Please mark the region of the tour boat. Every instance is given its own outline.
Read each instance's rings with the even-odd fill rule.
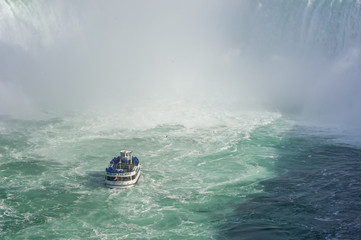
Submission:
[[[110,188],[127,188],[132,187],[138,182],[140,175],[140,171],[141,165],[137,157],[132,157],[132,152],[127,150],[120,151],[120,156],[115,157],[111,160],[108,168],[106,168],[105,181],[105,185]]]

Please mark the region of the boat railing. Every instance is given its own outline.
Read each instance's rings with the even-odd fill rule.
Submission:
[[[136,174],[136,171],[131,171],[133,172],[119,173],[107,172],[107,175],[110,176],[120,176],[118,177],[125,176],[131,176]]]

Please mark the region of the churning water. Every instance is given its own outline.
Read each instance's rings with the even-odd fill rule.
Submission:
[[[361,151],[357,146],[347,143],[341,134],[331,133],[326,129],[298,126],[278,113],[266,112],[237,113],[233,112],[202,112],[203,117],[209,121],[164,121],[159,125],[127,128],[121,120],[86,116],[59,117],[46,120],[18,120],[2,117],[0,124],[1,193],[0,217],[1,238],[6,239],[211,239],[355,239],[360,235],[360,212],[361,169],[360,165]],[[142,175],[136,187],[126,190],[107,189],[104,185],[104,170],[110,160],[125,147],[134,151],[143,164]]]

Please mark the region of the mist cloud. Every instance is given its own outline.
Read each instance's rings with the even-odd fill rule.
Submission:
[[[321,1],[302,1],[280,4],[275,1],[213,1],[83,1],[70,2],[58,1],[10,1],[1,3],[0,8],[2,19],[0,26],[0,78],[2,97],[0,112],[4,114],[17,112],[11,109],[37,109],[49,111],[79,111],[96,106],[102,109],[116,109],[120,107],[178,100],[219,103],[224,105],[235,104],[240,107],[253,108],[259,107],[314,116],[321,113],[331,118],[336,110],[348,119],[359,116],[359,94],[354,90],[360,87],[358,78],[360,71],[360,5],[356,1],[342,4],[336,1],[327,6]],[[329,18],[329,13],[338,13],[339,19]]]

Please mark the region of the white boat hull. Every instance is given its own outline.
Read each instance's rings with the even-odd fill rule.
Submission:
[[[105,178],[105,185],[110,188],[121,188],[119,189],[125,188],[129,188],[135,186],[138,181],[140,177],[140,165],[139,165],[136,170],[131,172],[125,173],[108,173],[107,171]]]

